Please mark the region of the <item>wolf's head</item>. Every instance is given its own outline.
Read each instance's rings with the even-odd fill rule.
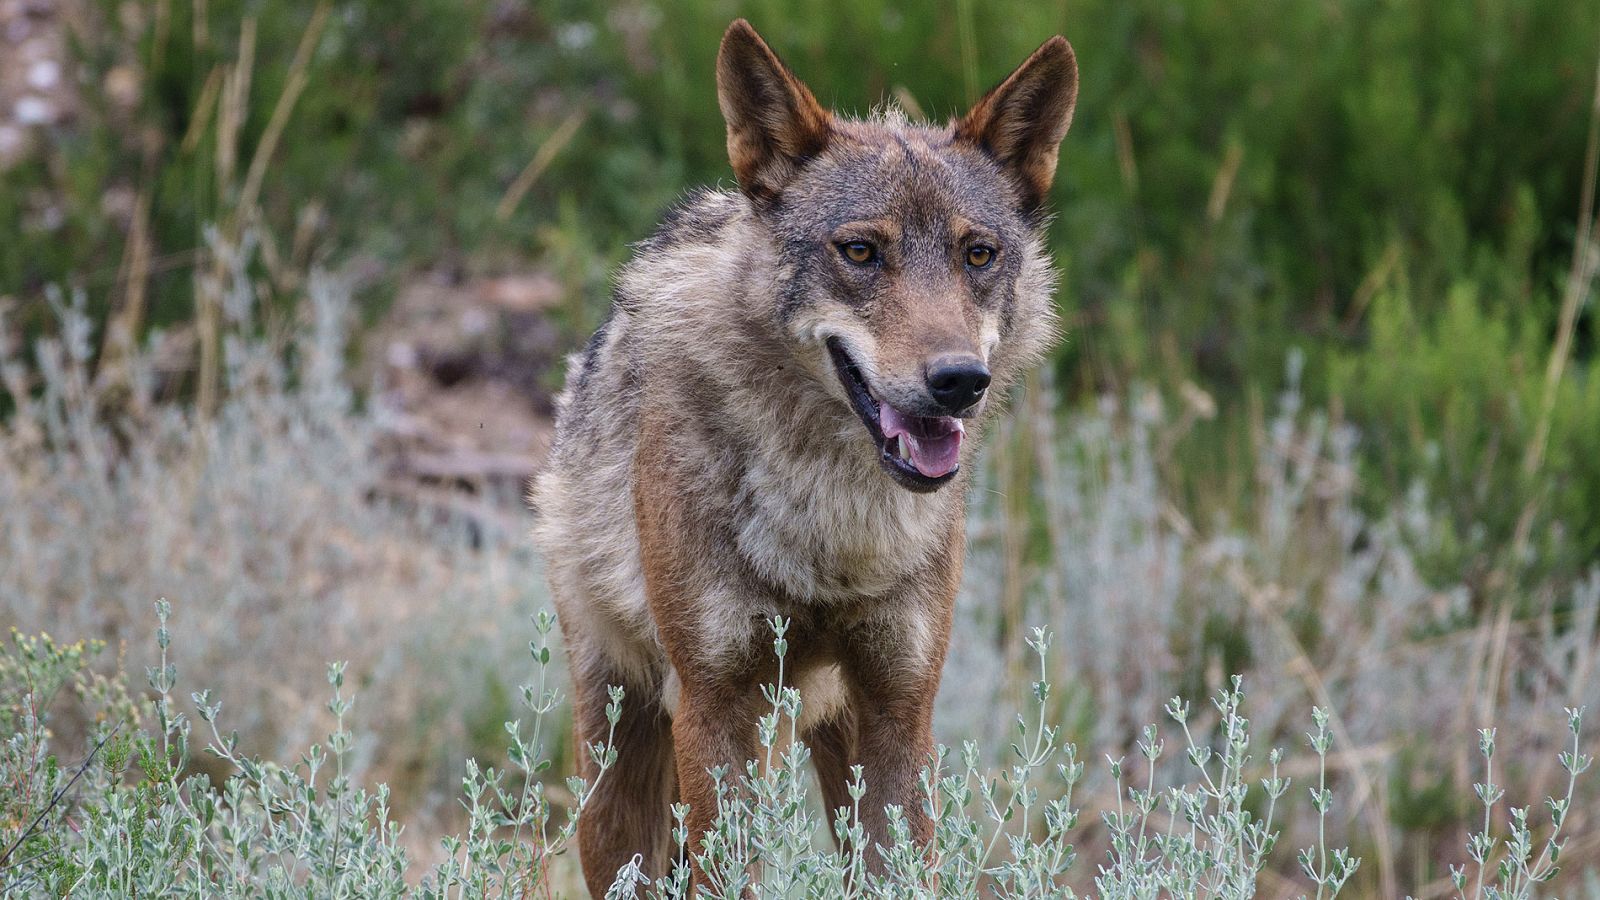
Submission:
[[[728,127],[728,153],[741,188],[771,232],[779,259],[779,315],[807,365],[859,417],[884,469],[904,488],[930,492],[953,479],[960,462],[965,426],[1043,348],[1054,331],[1049,298],[1052,278],[1042,247],[1042,207],[1056,168],[1058,147],[1070,124],[1077,91],[1077,67],[1071,45],[1058,35],[1045,43],[963,117],[943,127],[912,125],[896,114],[851,121],[826,112],[745,20],[737,20],[723,38],[717,64],[719,102]]]

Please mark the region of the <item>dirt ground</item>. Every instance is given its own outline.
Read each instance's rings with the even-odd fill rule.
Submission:
[[[545,274],[531,273],[461,281],[437,275],[422,277],[403,288],[383,320],[363,340],[364,377],[379,386],[373,398],[386,433],[382,448],[390,482],[438,500],[447,491],[503,502],[509,495],[519,499],[528,479],[543,459],[553,434],[553,392],[559,388],[562,335],[546,314],[560,300],[560,284]]]

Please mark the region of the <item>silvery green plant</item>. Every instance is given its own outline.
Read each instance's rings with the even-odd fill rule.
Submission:
[[[1329,729],[1329,713],[1325,708],[1313,707],[1312,714],[1316,732],[1306,734],[1311,747],[1318,757],[1318,786],[1309,789],[1312,806],[1317,814],[1317,847],[1302,849],[1298,857],[1302,871],[1317,887],[1316,898],[1336,896],[1360,865],[1360,859],[1350,856],[1347,849],[1334,850],[1330,861],[1326,841],[1326,821],[1333,804],[1333,794],[1327,783],[1327,755],[1332,743],[1332,736]]]
[[[516,513],[489,515],[405,493],[414,486],[388,472],[385,442],[406,426],[380,385],[368,391],[347,364],[357,310],[348,278],[314,271],[265,304],[254,240],[211,248],[225,264],[218,284],[225,327],[219,405],[209,417],[181,400],[193,349],[183,330],[160,331],[108,364],[93,311],[98,298],[83,289],[48,290],[43,308],[53,327],[23,330],[18,305],[0,289],[0,622],[28,633],[93,638],[127,650],[124,665],[135,674],[156,663],[157,647],[143,637],[152,599],[167,596],[179,610],[206,609],[185,628],[181,662],[187,682],[212,688],[229,702],[229,721],[247,745],[270,758],[290,759],[333,726],[324,704],[306,701],[325,690],[321,661],[347,660],[347,683],[362,686],[361,732],[350,747],[346,775],[391,784],[395,807],[411,818],[458,827],[454,783],[469,755],[502,762],[498,725],[514,704],[524,633],[504,626],[546,606],[542,572]],[[484,509],[518,509],[516,488],[483,487]],[[564,678],[558,652],[551,684]],[[550,727],[566,728],[563,709]]]
[[[1307,706],[1328,709],[1342,752],[1328,755],[1332,773],[1357,787],[1324,815],[1301,789],[1285,794],[1275,813],[1286,839],[1304,848],[1321,830],[1329,847],[1360,847],[1359,885],[1400,895],[1409,859],[1425,859],[1440,872],[1461,854],[1439,846],[1431,830],[1400,824],[1452,816],[1429,792],[1471,796],[1471,780],[1454,759],[1458,748],[1475,742],[1480,710],[1493,707],[1500,739],[1495,771],[1538,772],[1546,768],[1542,737],[1554,710],[1600,705],[1600,567],[1575,580],[1516,587],[1507,600],[1516,611],[1509,637],[1519,664],[1498,664],[1509,638],[1476,603],[1482,590],[1436,564],[1457,538],[1422,485],[1387,509],[1364,503],[1357,428],[1309,404],[1293,357],[1276,404],[1266,403],[1249,455],[1254,477],[1239,508],[1190,503],[1170,479],[1187,422],[1204,418],[1211,401],[1194,385],[1172,396],[1136,386],[1059,417],[1044,413],[1059,406],[1046,371],[1018,399],[1031,414],[999,423],[994,444],[1013,460],[979,471],[970,503],[967,577],[958,598],[949,667],[960,679],[945,679],[934,720],[945,741],[977,740],[985,759],[1006,753],[1005,725],[1017,713],[1023,645],[1012,622],[1047,623],[1058,639],[1049,680],[1070,690],[1063,720],[1083,759],[1125,758],[1130,772],[1142,763],[1131,736],[1180,683],[1213,694],[1236,672],[1251,685],[1251,733],[1258,742],[1299,754]],[[1158,761],[1157,784],[1187,780],[1186,755],[1167,751]],[[1110,798],[1108,767],[1090,765],[1080,795]],[[1100,859],[1110,837],[1096,828],[1079,836],[1080,853]],[[1565,829],[1587,841],[1594,819],[1575,815]],[[1317,777],[1315,768],[1289,767],[1302,785]],[[1301,867],[1273,865],[1274,874],[1308,878]]]
[[[595,788],[617,762],[614,737],[625,694],[621,687],[611,687],[605,714],[610,727],[606,740],[582,748],[596,764],[597,777],[591,783],[575,776],[566,780],[567,790],[574,799],[570,815],[557,825],[546,782],[551,765],[548,745],[553,715],[559,713],[565,698],[551,684],[552,646],[555,618],[545,610],[534,616],[535,640],[528,645],[537,669],[537,681],[520,688],[524,709],[533,714],[531,733],[525,738],[521,720],[504,723],[511,742],[509,754],[515,777],[491,768],[482,771],[475,760],[469,760],[462,787],[469,822],[465,836],[443,838],[446,859],[424,883],[419,895],[429,898],[500,896],[529,896],[545,885],[550,861],[566,848],[576,833],[578,818]]]
[[[1058,727],[1048,723],[1050,684],[1042,678],[1032,684],[1034,702],[1030,718],[1018,718],[1012,764],[997,775],[982,768],[976,744],[968,741],[954,763],[950,749],[941,746],[922,775],[923,799],[934,826],[934,839],[926,849],[913,842],[903,809],[889,810],[890,847],[867,849],[859,805],[867,789],[858,766],[847,790],[853,806],[818,814],[810,798],[809,753],[795,730],[803,707],[799,692],[783,683],[788,621],[772,619],[779,683],[763,688],[769,711],[756,723],[763,759],[749,761],[737,777],[725,768],[714,770],[719,796],[717,818],[698,846],[690,846],[683,823],[686,810],[677,806],[678,864],[654,885],[633,865],[622,870],[607,897],[633,896],[635,888],[658,900],[688,897],[690,853],[699,863],[709,882],[699,895],[716,898],[761,897],[824,898],[993,896],[1003,898],[1074,896],[1063,882],[1076,857],[1068,836],[1079,823],[1070,792],[1084,771],[1071,746],[1060,743]],[[1030,638],[1043,676],[1050,637],[1041,629]],[[867,853],[881,853],[882,874],[871,874]]]
[[[45,836],[8,860],[0,879],[0,894],[92,897],[170,896],[368,898],[380,897],[467,898],[536,895],[547,890],[551,861],[564,851],[594,785],[575,778],[566,783],[573,798],[570,814],[559,818],[545,791],[552,714],[561,710],[562,696],[548,684],[554,617],[543,613],[533,621],[537,639],[529,644],[538,678],[521,692],[532,719],[531,735],[517,722],[507,723],[514,772],[502,772],[470,764],[461,786],[469,823],[463,835],[444,839],[445,859],[413,886],[401,827],[391,816],[388,789],[359,787],[347,774],[353,736],[347,722],[355,703],[345,692],[346,667],[338,662],[327,669],[333,732],[311,745],[294,765],[283,765],[242,753],[238,733],[220,731],[221,706],[207,690],[190,696],[207,733],[205,750],[228,771],[219,784],[194,770],[195,722],[176,706],[177,666],[169,659],[171,605],[163,600],[156,606],[158,662],[147,669],[153,732],[115,741],[72,773],[42,762],[42,750],[0,758],[0,775],[6,780],[41,770],[38,811],[28,817],[49,822]],[[39,682],[38,672],[82,665],[82,659],[60,653],[36,666],[28,681]],[[608,741],[590,747],[602,778],[617,758]],[[12,743],[43,742],[36,720],[25,720]],[[622,698],[618,690],[606,713],[615,724]],[[81,793],[68,797],[63,787],[86,776]],[[24,653],[37,650],[38,640],[17,639]]]
[[[912,840],[903,810],[890,809],[890,845],[864,850],[858,803],[866,791],[857,768],[850,792],[854,805],[834,811],[831,845],[810,802],[804,768],[809,756],[794,730],[803,705],[800,694],[782,683],[787,621],[774,619],[780,682],[764,690],[770,710],[757,724],[764,759],[750,761],[736,779],[725,768],[713,771],[720,792],[717,818],[699,846],[686,846],[682,807],[678,807],[678,861],[672,872],[652,885],[635,863],[623,869],[607,897],[687,898],[691,854],[707,876],[703,897],[862,898],[1070,898],[1077,854],[1071,841],[1080,823],[1071,797],[1085,767],[1049,720],[1048,632],[1035,628],[1029,641],[1041,676],[1033,682],[1030,715],[1017,720],[1012,764],[997,775],[981,766],[976,744],[966,743],[954,772],[951,750],[940,746],[923,775],[924,801],[934,824],[934,840],[924,849]],[[1255,896],[1257,879],[1277,841],[1272,814],[1290,782],[1279,774],[1281,751],[1269,753],[1270,772],[1257,786],[1267,805],[1260,819],[1249,810],[1250,726],[1241,713],[1242,683],[1237,677],[1213,701],[1221,723],[1214,741],[1191,730],[1188,704],[1174,697],[1167,710],[1182,730],[1196,782],[1158,788],[1153,780],[1164,745],[1155,726],[1147,726],[1138,745],[1148,775],[1143,787],[1125,786],[1121,760],[1109,761],[1118,789],[1116,809],[1103,814],[1112,845],[1093,882],[1099,896],[1110,898],[1200,897],[1243,898]],[[1358,864],[1343,849],[1335,851],[1336,872],[1319,885],[1319,896],[1336,896]],[[1319,715],[1313,746],[1327,752],[1326,720]],[[865,852],[881,853],[882,873],[869,874]]]
[[[1221,722],[1215,748],[1210,740],[1198,740],[1190,725],[1191,705],[1177,697],[1167,703],[1167,712],[1183,732],[1186,759],[1198,781],[1157,790],[1155,780],[1164,744],[1155,725],[1147,726],[1137,744],[1146,774],[1144,788],[1124,784],[1123,759],[1109,759],[1111,776],[1118,788],[1116,809],[1103,815],[1111,837],[1111,855],[1095,882],[1103,897],[1146,898],[1169,896],[1234,898],[1255,896],[1256,880],[1278,839],[1272,820],[1280,797],[1288,790],[1289,780],[1279,775],[1282,753],[1276,748],[1269,753],[1270,774],[1259,782],[1266,809],[1258,819],[1246,806],[1251,786],[1245,774],[1250,760],[1250,724],[1239,712],[1243,700],[1242,679],[1235,675],[1229,688],[1221,690],[1212,701]]]
[[[343,663],[327,667],[331,731],[288,766],[243,753],[237,733],[221,730],[222,706],[208,691],[190,695],[194,716],[180,709],[168,602],[157,603],[156,658],[145,674],[151,697],[142,721],[103,680],[84,675],[93,648],[16,635],[0,657],[1,716],[12,734],[0,754],[0,891],[7,896],[423,897],[456,898],[560,896],[559,865],[594,785],[568,779],[571,800],[563,814],[549,794],[551,727],[565,700],[552,683],[554,618],[539,614],[529,646],[536,677],[520,691],[529,721],[507,723],[512,767],[504,772],[469,764],[460,786],[466,829],[443,842],[444,860],[418,875],[382,785],[368,790],[350,775],[354,707]],[[1040,674],[1027,715],[1017,720],[1009,767],[986,768],[975,745],[939,749],[923,774],[924,802],[934,822],[934,840],[924,847],[911,840],[904,811],[891,814],[889,846],[866,849],[859,805],[867,789],[856,769],[847,808],[819,813],[811,799],[806,749],[795,733],[803,698],[784,682],[787,622],[775,620],[779,681],[766,690],[768,710],[756,724],[762,753],[736,773],[721,771],[718,817],[711,834],[692,842],[683,805],[675,806],[678,864],[652,881],[635,863],[623,869],[606,897],[687,898],[691,854],[711,878],[705,897],[822,898],[1072,898],[1089,882],[1098,897],[1251,897],[1278,840],[1274,814],[1290,786],[1274,749],[1257,777],[1240,678],[1214,697],[1215,726],[1201,728],[1188,703],[1174,698],[1166,710],[1181,731],[1189,780],[1164,785],[1157,779],[1166,742],[1153,725],[1136,740],[1141,778],[1111,759],[1117,805],[1101,817],[1111,845],[1092,873],[1082,870],[1074,841],[1085,832],[1073,802],[1085,768],[1050,719],[1052,685]],[[1526,809],[1512,809],[1506,838],[1490,838],[1493,808],[1504,795],[1489,767],[1479,788],[1486,823],[1468,847],[1479,871],[1453,875],[1462,897],[1531,898],[1555,876],[1579,778],[1593,762],[1582,749],[1581,709],[1567,710],[1572,746],[1559,757],[1568,776],[1565,796],[1549,800],[1550,825],[1538,840]],[[48,701],[69,684],[104,711],[84,760],[62,765],[49,750]],[[1330,851],[1321,828],[1316,843],[1299,854],[1304,873],[1321,898],[1345,889],[1360,862],[1342,849]],[[1317,708],[1309,737],[1319,776],[1310,796],[1320,818],[1331,812],[1329,712]],[[602,780],[620,760],[609,740],[588,747]],[[1040,673],[1048,673],[1049,634],[1036,629],[1029,640]],[[616,689],[605,712],[614,727],[626,697]],[[1494,732],[1485,729],[1480,747],[1487,765],[1494,760]],[[196,771],[195,747],[203,740],[212,775]]]
[[[1572,748],[1559,753],[1559,763],[1568,776],[1564,796],[1545,798],[1550,817],[1548,830],[1542,842],[1536,840],[1527,806],[1509,808],[1509,832],[1504,839],[1493,836],[1493,812],[1506,793],[1503,787],[1493,782],[1496,728],[1484,728],[1479,730],[1479,749],[1484,761],[1484,780],[1473,786],[1483,810],[1482,828],[1468,837],[1467,852],[1475,872],[1469,878],[1468,866],[1451,866],[1451,879],[1459,898],[1502,900],[1534,896],[1537,888],[1551,881],[1560,872],[1559,860],[1566,842],[1560,836],[1571,810],[1578,777],[1593,765],[1593,755],[1582,752],[1582,708],[1565,709]]]

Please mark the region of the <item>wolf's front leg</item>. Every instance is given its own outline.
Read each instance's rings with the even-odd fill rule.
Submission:
[[[925,573],[913,579],[902,595],[884,600],[869,620],[849,630],[844,647],[846,670],[853,681],[856,700],[856,750],[867,790],[861,802],[861,820],[867,839],[866,861],[873,872],[883,872],[883,857],[875,845],[889,843],[887,806],[897,806],[903,811],[914,841],[923,846],[932,838],[933,824],[926,809],[920,774],[934,750],[932,714],[949,640],[955,592],[960,578],[961,543],[957,534]]]
[[[648,878],[661,878],[671,873],[671,823],[669,809],[676,784],[670,723],[654,697],[656,692],[598,654],[575,644],[571,657],[575,744],[581,774],[594,787],[578,823],[579,856],[590,895],[602,898],[622,867],[637,855]],[[588,748],[593,743],[608,740],[618,756],[615,764],[603,774]],[[615,728],[607,718],[608,686],[624,686],[627,693]]]
[[[858,752],[867,791],[861,802],[861,822],[867,838],[867,862],[874,873],[883,871],[882,855],[874,845],[889,843],[887,805],[902,808],[913,838],[922,845],[932,838],[932,823],[926,811],[920,775],[934,749],[931,729],[933,704],[939,680],[939,669],[928,664],[916,665],[881,657],[864,666],[858,664]]]
[[[708,886],[699,858],[703,850],[704,835],[714,826],[717,810],[717,787],[710,770],[717,767],[725,767],[724,785],[737,784],[744,773],[746,761],[757,758],[757,719],[759,711],[748,688],[714,679],[686,679],[672,722],[680,800],[690,805],[687,820],[693,883],[697,890]]]

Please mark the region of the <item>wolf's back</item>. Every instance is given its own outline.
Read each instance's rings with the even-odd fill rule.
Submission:
[[[656,234],[635,247],[635,256],[619,272],[610,313],[583,350],[569,357],[565,388],[557,399],[556,435],[549,456],[529,495],[537,517],[533,537],[542,551],[570,653],[599,653],[624,670],[655,676],[664,664],[644,592],[633,498],[634,461],[638,448],[644,396],[677,390],[686,360],[725,345],[734,288],[717,276],[742,240],[732,225],[743,220],[744,200],[734,193],[706,190],[692,193],[670,212]]]
[[[726,241],[728,227],[746,207],[739,195],[707,188],[690,192],[667,213],[654,235],[634,247],[634,256],[620,271],[610,310],[583,350],[568,357],[566,385],[557,400],[556,436],[546,466],[534,485],[533,500],[544,532],[552,510],[560,520],[571,494],[595,499],[599,490],[627,489],[626,480],[610,477],[629,468],[636,443],[639,408],[645,374],[665,367],[650,364],[651,357],[680,355],[690,332],[716,330],[716,292],[704,290],[704,255]],[[601,484],[585,484],[598,478]]]

